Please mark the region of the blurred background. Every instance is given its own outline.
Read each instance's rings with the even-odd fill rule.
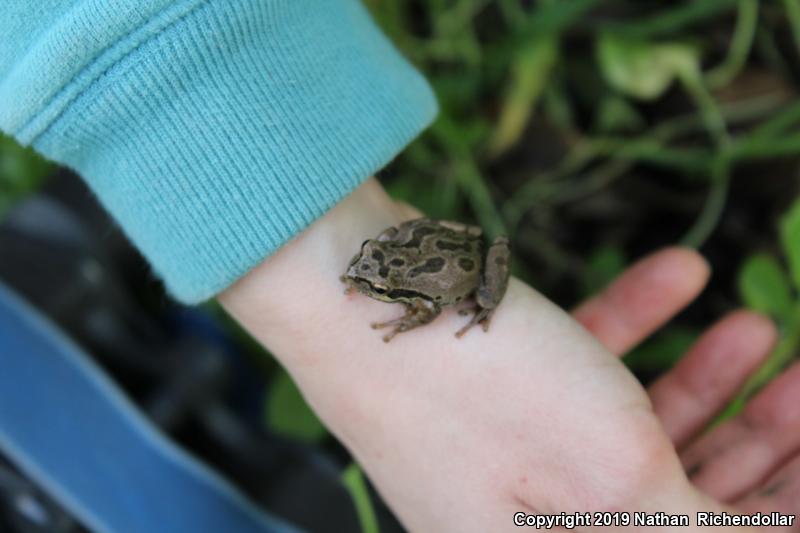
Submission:
[[[713,279],[700,299],[625,361],[644,383],[670,367],[704,327],[728,310],[744,305],[773,316],[782,336],[771,357],[722,416],[734,414],[748,397],[795,358],[800,347],[800,68],[800,0],[570,0],[365,0],[376,20],[402,52],[430,79],[442,107],[437,122],[378,177],[394,197],[409,202],[431,216],[480,224],[490,235],[509,234],[514,251],[514,273],[567,309],[597,290],[637,258],[660,247],[679,244],[697,247],[712,263]],[[311,413],[286,373],[212,303],[191,310],[174,305],[77,177],[44,161],[9,138],[0,137],[0,277],[76,340],[166,433],[224,474],[257,502],[310,531],[403,531],[342,448]],[[0,455],[0,531],[83,531],[83,525]]]

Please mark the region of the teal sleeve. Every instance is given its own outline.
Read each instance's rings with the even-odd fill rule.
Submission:
[[[199,302],[218,293],[315,220],[396,155],[436,114],[436,102],[427,84],[380,33],[358,0],[9,0],[0,16],[0,128],[49,158],[77,170],[177,299],[187,303]]]

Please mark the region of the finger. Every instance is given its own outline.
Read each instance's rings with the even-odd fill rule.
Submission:
[[[777,337],[776,329],[769,319],[757,313],[746,311],[739,311],[727,315],[706,332],[701,337],[674,368],[659,379],[648,389],[655,411],[672,440],[679,449],[707,425],[711,418],[723,408],[768,355]]]
[[[748,404],[740,415],[716,428],[693,444],[682,454],[682,460],[691,479],[697,487],[713,497],[725,501],[735,500],[761,483],[800,449],[800,364],[796,364],[760,393]]]
[[[621,355],[652,333],[693,300],[706,284],[709,274],[708,264],[699,254],[690,249],[674,247],[659,251],[640,260],[622,274],[599,294],[580,305],[573,313],[574,317],[613,353]]]
[[[736,507],[741,511],[751,514],[759,512],[765,514],[769,514],[773,512],[778,512],[784,515],[800,515],[800,456],[797,456],[759,487],[736,503]],[[800,531],[800,523],[796,518],[791,527],[775,528],[770,528],[769,531]]]

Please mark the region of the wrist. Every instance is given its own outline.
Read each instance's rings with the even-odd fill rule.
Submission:
[[[367,325],[371,311],[364,311],[365,307],[383,305],[365,298],[345,298],[343,285],[339,278],[360,243],[402,219],[399,209],[374,178],[370,178],[341,202],[218,296],[219,302],[239,323],[277,358],[298,383],[317,412],[333,431],[348,408],[335,405],[331,400],[346,401],[344,392],[353,393],[352,380],[362,378],[363,369],[346,371],[347,362],[364,345],[361,336],[374,333]],[[342,305],[348,305],[353,312],[342,316]]]
[[[370,178],[337,205],[218,296],[219,303],[286,364],[291,365],[293,354],[279,350],[286,340],[292,341],[310,321],[310,315],[319,315],[330,302],[342,299],[332,297],[335,292],[339,296],[345,288],[338,279],[359,243],[401,220],[397,207],[374,178]],[[303,314],[305,324],[294,323],[292,319],[298,312]]]

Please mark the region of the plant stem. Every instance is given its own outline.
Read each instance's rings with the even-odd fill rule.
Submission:
[[[796,122],[800,122],[800,102],[795,102],[768,120],[761,124],[747,136],[751,139],[762,139],[776,136],[781,134]]]
[[[703,0],[684,3],[673,9],[660,11],[653,17],[638,19],[632,22],[616,24],[611,29],[624,32],[629,35],[641,38],[661,36],[679,31],[690,25],[711,17],[722,11],[730,9],[735,5],[737,0]]]
[[[612,159],[600,165],[589,173],[586,178],[582,180],[573,187],[562,189],[561,194],[557,195],[551,202],[551,204],[560,204],[579,201],[605,188],[629,171],[634,164],[633,160],[616,160]]]
[[[698,70],[692,70],[692,71],[681,73],[680,79],[684,87],[694,101],[699,110],[704,123],[717,148],[721,149],[730,143],[730,139],[725,121],[713,97],[706,86]]]
[[[757,159],[796,155],[800,154],[800,134],[796,134],[792,136],[776,138],[747,138],[740,142],[734,144],[730,150],[730,157],[735,160],[753,159]]]
[[[360,524],[362,533],[379,533],[379,527],[377,517],[372,502],[367,485],[360,468],[356,463],[351,463],[344,471],[342,475],[342,482],[351,494]]]
[[[730,174],[729,160],[724,156],[718,156],[712,165],[710,188],[706,202],[700,214],[692,226],[681,240],[681,244],[695,248],[701,247],[710,236],[719,223],[726,201],[729,188]]]
[[[467,198],[488,238],[492,239],[497,236],[507,234],[504,222],[499,214],[486,184],[475,161],[470,154],[462,152],[456,165],[456,180]]]
[[[605,163],[595,171],[603,175],[608,170],[602,170],[606,164],[616,166],[618,161],[631,164],[640,161],[699,172],[708,171],[708,161],[712,153],[696,149],[692,152],[666,148],[666,143],[679,138],[704,126],[704,120],[694,112],[668,120],[646,132],[637,140],[605,138],[585,139],[577,143],[567,154],[555,169],[541,173],[521,186],[503,206],[502,213],[509,226],[514,228],[530,205],[555,197],[560,197],[558,183],[571,177],[580,172],[597,158],[603,156],[609,157],[613,161]],[[775,111],[784,100],[773,95],[765,95],[721,106],[720,111],[725,121],[732,124],[753,120]]]
[[[800,54],[800,1],[796,0],[783,0],[783,2],[787,15],[792,33],[793,38],[798,54]]]
[[[736,24],[728,53],[722,63],[709,71],[706,75],[706,84],[713,89],[724,87],[736,77],[745,64],[753,43],[757,24],[759,4],[757,0],[739,0],[738,15]]]
[[[790,313],[782,319],[781,329],[783,333],[777,345],[767,360],[745,384],[735,399],[718,418],[714,423],[714,425],[729,419],[738,414],[750,398],[781,372],[795,357],[800,344],[800,304],[796,303]]]

